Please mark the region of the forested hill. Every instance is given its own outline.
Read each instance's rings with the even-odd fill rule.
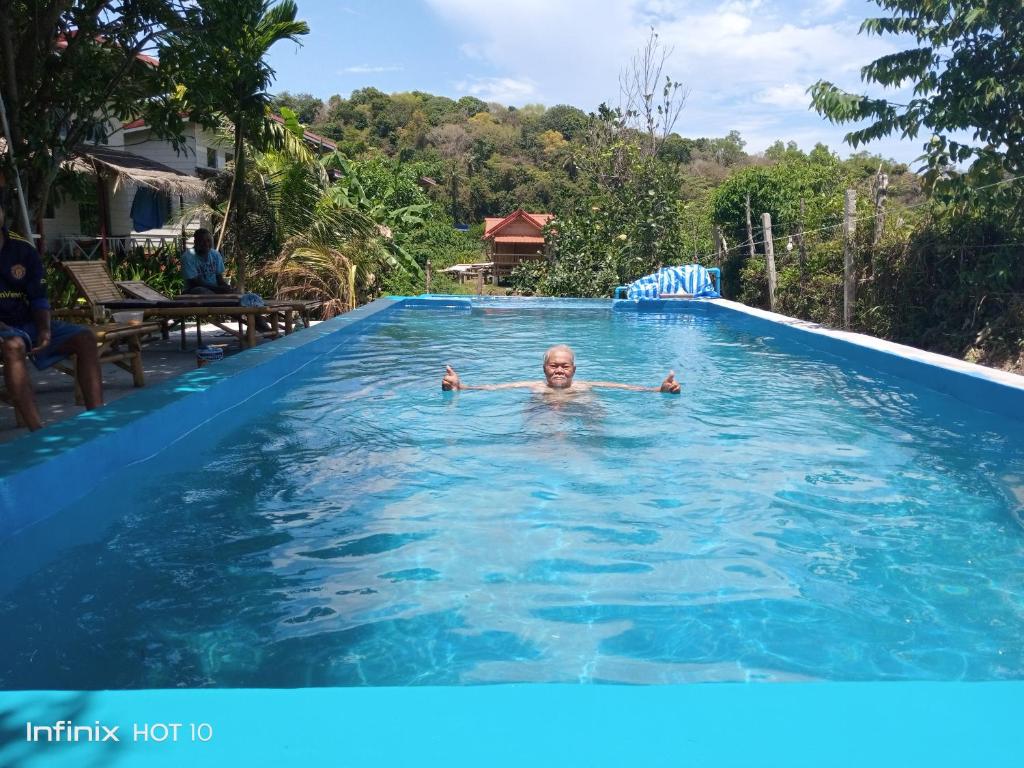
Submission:
[[[485,102],[468,95],[457,100],[418,91],[390,94],[369,87],[353,91],[348,99],[335,95],[325,101],[309,94],[280,93],[274,104],[292,109],[309,129],[333,140],[347,157],[360,158],[382,153],[405,162],[423,163],[424,173],[440,183],[435,195],[443,200],[450,215],[459,223],[477,224],[486,216],[505,215],[520,206],[527,209],[560,212],[586,192],[573,156],[588,139],[588,130],[594,116],[575,106],[530,104],[520,108]],[[780,141],[761,155],[748,155],[742,135],[734,131],[723,137],[685,138],[674,132],[662,141],[657,156],[677,171],[686,198],[698,199],[739,169],[751,165],[772,165],[797,149]],[[893,176],[893,195],[915,195],[918,186],[903,164],[885,163]],[[880,159],[863,153],[854,162],[858,170],[870,174],[878,170]]]

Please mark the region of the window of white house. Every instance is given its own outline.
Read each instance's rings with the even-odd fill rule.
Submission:
[[[217,154],[216,149],[207,147],[206,152],[206,163],[207,167],[213,168],[217,168]]]

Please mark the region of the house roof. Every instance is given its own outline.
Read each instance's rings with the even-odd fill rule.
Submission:
[[[543,245],[545,241],[544,236],[516,236],[518,235],[502,236],[500,235],[493,238],[494,242],[498,243],[521,244],[534,244]]]
[[[331,151],[336,151],[337,147],[336,142],[312,131],[304,128],[303,137],[308,143],[319,147],[323,147]],[[271,119],[280,124],[284,124],[284,120],[281,116],[272,114]]]
[[[113,174],[118,181],[124,181],[170,193],[198,195],[205,191],[205,181],[183,173],[153,160],[131,153],[101,145],[78,145],[69,163],[72,169],[79,172]]]
[[[313,146],[322,147],[331,151],[335,151],[337,147],[336,143],[332,140],[307,129],[303,133],[304,140]],[[146,123],[144,119],[136,119],[122,125],[122,130],[127,131],[139,129],[146,127]],[[277,115],[270,115],[271,119],[278,123],[283,124],[284,119]],[[188,117],[183,114],[182,117]]]
[[[511,223],[518,220],[523,220],[534,226],[539,232],[555,215],[548,213],[529,213],[520,208],[503,218],[493,217],[485,217],[485,227],[482,239],[490,239]]]

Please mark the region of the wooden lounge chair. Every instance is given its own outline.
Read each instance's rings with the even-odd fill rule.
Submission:
[[[160,302],[161,306],[167,304],[177,304],[183,306],[199,305],[204,303],[236,307],[241,294],[182,294],[172,299],[154,289],[143,281],[117,281],[116,285],[129,296],[145,301]],[[291,334],[293,327],[293,315],[298,315],[303,321],[305,326],[309,327],[308,310],[304,307],[307,302],[274,299],[267,302],[267,308],[273,310],[271,330],[261,332],[264,337],[276,338],[279,334],[276,325],[279,315],[282,322],[285,335]],[[237,333],[214,318],[211,322],[232,335],[241,335],[244,329],[240,326],[243,319],[239,317],[240,328]],[[197,343],[202,346],[201,318],[197,318]],[[311,302],[319,306],[320,302]]]
[[[268,317],[283,310],[271,306],[257,307],[224,306],[213,297],[203,297],[210,303],[194,302],[179,302],[171,300],[159,301],[138,300],[134,302],[127,300],[110,276],[105,263],[101,261],[69,261],[61,263],[91,308],[94,318],[104,318],[110,309],[129,309],[142,310],[146,319],[162,320],[196,318],[198,324],[205,319],[215,322],[222,328],[238,338],[243,348],[254,346],[256,342],[255,319],[260,316]],[[221,324],[225,317],[238,319],[240,328],[237,332]],[[182,331],[182,349],[185,344],[185,335]],[[271,335],[277,336],[276,324]],[[242,322],[246,321],[246,329],[241,328]]]

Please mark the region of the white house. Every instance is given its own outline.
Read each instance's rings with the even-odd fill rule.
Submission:
[[[183,146],[176,150],[170,142],[156,137],[142,119],[120,125],[112,125],[105,144],[80,145],[73,163],[75,170],[93,175],[96,180],[96,192],[87,199],[66,199],[54,205],[42,222],[46,250],[72,256],[94,256],[105,250],[139,244],[145,247],[157,247],[164,241],[190,235],[192,230],[201,225],[200,219],[182,222],[182,212],[200,199],[204,191],[203,178],[224,169],[233,159],[233,147],[229,141],[191,121],[185,126]],[[335,151],[337,145],[329,139],[306,130],[304,138],[315,152]]]
[[[123,125],[112,125],[105,144],[83,144],[77,149],[72,164],[76,171],[90,175],[96,180],[95,192],[84,199],[65,199],[51,206],[42,222],[46,250],[71,255],[92,255],[107,248],[149,241],[156,247],[164,240],[180,237],[182,233],[181,211],[199,200],[204,190],[203,173],[222,169],[231,158],[216,135],[193,123],[186,124],[184,146],[177,152],[170,142],[152,137],[152,130],[140,119]],[[185,229],[195,228],[199,222],[185,222]]]

